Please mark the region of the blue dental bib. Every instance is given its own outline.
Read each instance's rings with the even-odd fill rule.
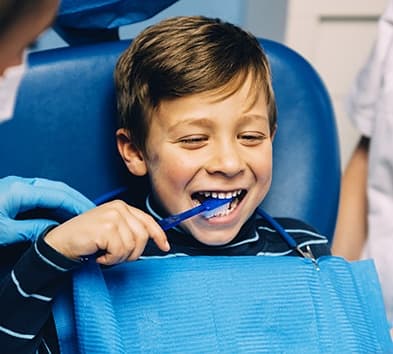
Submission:
[[[264,257],[250,256],[228,257],[206,257],[202,256],[143,260],[119,265],[102,271],[94,262],[90,262],[74,275],[73,295],[62,293],[54,304],[54,314],[62,353],[247,353],[388,353],[393,352],[379,284],[372,261],[349,262],[337,257],[323,257],[317,260],[317,266],[310,259],[298,257]]]

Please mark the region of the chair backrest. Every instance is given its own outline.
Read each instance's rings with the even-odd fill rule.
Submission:
[[[30,177],[43,177],[63,181],[70,185],[94,200],[130,182],[135,184],[135,198],[140,198],[148,182],[143,178],[130,177],[118,155],[115,142],[116,112],[113,79],[113,68],[119,55],[130,42],[124,40],[112,42],[50,50],[32,54],[29,59],[31,67],[21,86],[14,119],[0,126],[0,149],[1,153],[0,176],[15,175]],[[263,204],[265,209],[274,216],[287,216],[301,219],[310,224],[331,239],[336,221],[340,179],[340,166],[338,142],[335,119],[328,93],[315,70],[298,54],[281,44],[262,38],[261,43],[267,54],[272,67],[274,88],[278,107],[278,130],[274,143],[273,181],[271,189]]]

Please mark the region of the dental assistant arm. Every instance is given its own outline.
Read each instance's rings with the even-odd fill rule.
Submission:
[[[349,260],[358,260],[361,256],[364,245],[366,241],[368,228],[367,221],[368,208],[367,203],[367,177],[369,149],[369,139],[363,136],[360,140],[345,170],[342,180],[339,211],[335,233],[333,240],[332,252],[334,255],[341,256]]]
[[[93,203],[81,194],[67,185],[63,183],[40,178],[25,178],[13,176],[0,178],[0,245],[8,245],[13,243],[34,240],[47,229],[50,225],[57,225],[56,221],[48,219],[32,219],[18,220],[18,215],[36,209],[46,209],[51,210],[55,214],[74,216],[84,212],[94,207]]]

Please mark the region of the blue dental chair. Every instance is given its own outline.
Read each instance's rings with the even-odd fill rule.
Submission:
[[[353,276],[344,260],[328,257],[320,261],[318,270],[310,260],[297,257],[242,257],[177,257],[179,258],[125,263],[102,271],[92,261],[73,274],[73,288],[57,297],[53,308],[58,332],[65,347],[78,348],[84,353],[162,352],[181,353],[187,352],[200,353],[216,347],[216,352],[260,352],[277,344],[276,352],[321,352],[325,349],[344,348],[343,352],[375,352],[375,348],[391,349],[376,275],[365,272],[367,264],[356,268],[366,281],[356,287],[359,278]],[[29,57],[31,68],[22,83],[14,119],[0,125],[0,177],[11,175],[46,178],[64,181],[93,200],[111,199],[126,185],[131,185],[137,203],[143,200],[148,186],[146,179],[130,176],[117,152],[115,139],[116,113],[113,79],[113,69],[118,56],[129,45],[128,41],[117,41],[51,50],[33,54]],[[334,115],[328,93],[316,72],[301,56],[283,45],[267,40],[260,40],[271,63],[278,110],[278,131],[274,140],[273,163],[273,184],[262,206],[270,215],[300,218],[331,239],[336,221],[340,178],[339,149]],[[128,298],[136,301],[133,306],[112,307],[111,299],[124,297],[125,290],[132,292]],[[129,342],[119,343],[125,333],[131,334]],[[307,331],[318,326],[321,331]],[[190,311],[190,299],[195,308]],[[302,330],[307,337],[299,336]]]
[[[113,69],[119,55],[129,43],[124,41],[119,41],[62,48],[30,54],[29,60],[31,67],[21,86],[14,119],[0,126],[1,163],[0,176],[15,175],[29,177],[41,177],[64,181],[93,200],[102,200],[115,194],[118,189],[130,182],[135,186],[135,199],[143,198],[147,187],[147,179],[130,176],[118,154],[115,141],[116,113],[113,79]],[[271,189],[262,205],[272,216],[287,216],[303,220],[331,239],[335,225],[339,193],[340,175],[339,150],[335,119],[328,93],[316,72],[301,56],[283,45],[263,38],[261,43],[268,56],[272,67],[274,88],[278,107],[278,131],[274,141],[273,164],[273,181]]]

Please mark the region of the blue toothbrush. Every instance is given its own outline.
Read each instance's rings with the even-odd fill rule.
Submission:
[[[202,213],[207,218],[211,217],[220,212],[226,210],[229,204],[233,198],[220,199],[216,198],[211,198],[206,200],[201,204],[195,207],[185,211],[178,214],[173,215],[158,221],[159,225],[161,226],[164,231],[168,230],[176,226],[183,221],[187,219]],[[87,256],[83,256],[80,258],[82,262],[86,262],[92,260],[94,260],[101,255],[105,254],[105,251],[99,249],[95,254]]]
[[[183,221],[196,215],[203,213],[204,216],[208,218],[221,211],[226,210],[229,204],[233,198],[220,199],[216,198],[211,198],[206,200],[201,204],[195,207],[175,215],[170,216],[159,221],[158,222],[164,231],[176,226]]]

